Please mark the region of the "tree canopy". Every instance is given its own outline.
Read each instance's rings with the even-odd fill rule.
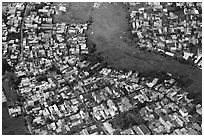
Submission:
[[[136,112],[139,112],[135,109],[128,111],[120,114],[113,119],[112,123],[113,127],[117,129],[119,128],[123,130],[129,128],[131,126],[143,124],[145,123],[145,121],[142,116],[138,113]]]

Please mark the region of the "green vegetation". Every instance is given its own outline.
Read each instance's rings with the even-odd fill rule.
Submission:
[[[4,75],[6,71],[11,71],[12,67],[9,65],[5,59],[2,59],[2,75]]]
[[[125,112],[123,112],[114,118],[112,121],[113,128],[125,130],[125,129],[129,129],[128,128],[133,126],[136,125],[144,124],[145,122],[145,121],[142,116],[138,113],[140,111],[137,109],[133,109]]]

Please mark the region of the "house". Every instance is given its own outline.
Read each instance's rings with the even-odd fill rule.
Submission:
[[[122,132],[124,135],[134,135],[134,133],[132,129],[130,128],[125,130]]]
[[[30,80],[27,78],[25,78],[21,80],[21,83],[23,87],[29,86],[30,84]]]
[[[157,83],[158,79],[159,78],[154,78],[152,82],[150,82],[154,85]]]
[[[179,109],[180,114],[184,117],[187,116],[188,116],[188,112],[186,108],[183,108]]]
[[[103,124],[104,128],[108,131],[109,134],[113,135],[113,134],[115,130],[116,129],[113,129],[111,124],[108,122],[104,122]]]
[[[43,13],[47,13],[49,11],[46,9],[39,9],[38,12],[41,13],[39,12]]]
[[[163,98],[161,101],[162,105],[165,105],[169,103],[169,100],[167,98]]]
[[[57,130],[55,129],[57,128],[55,123],[53,121],[50,125],[50,126],[53,130]]]
[[[177,117],[176,119],[175,119],[179,126],[182,127],[184,123],[181,119]]]
[[[188,58],[193,56],[193,53],[185,52],[184,53],[183,58],[187,60]]]
[[[183,135],[183,133],[178,129],[177,129],[173,131],[177,134],[175,135]]]
[[[16,10],[15,6],[14,8],[10,8],[8,12],[6,13],[9,14],[15,14]]]
[[[11,55],[10,58],[12,60],[16,60],[17,59],[17,55]]]
[[[202,107],[199,103],[196,107],[196,112],[201,115],[202,115]]]
[[[198,56],[196,60],[193,62],[197,64],[197,62],[198,64],[201,59],[202,61],[202,56]]]
[[[42,121],[42,117],[38,116],[40,117],[36,117],[33,121],[33,123],[37,122],[35,123],[41,123]]]
[[[201,126],[196,123],[193,123],[192,127],[198,131],[201,131],[202,130]]]
[[[140,112],[139,112],[141,116],[144,116],[145,115],[147,111],[145,107],[143,108],[141,108]]]
[[[163,109],[163,111],[167,114],[171,112],[171,111],[167,106],[166,104]]]
[[[21,107],[19,106],[15,106],[17,107],[10,107],[8,108],[9,114],[10,116],[14,117],[20,114],[21,114]]]
[[[62,132],[62,128],[60,127],[59,126],[56,130],[57,134],[58,133]]]
[[[47,30],[52,30],[53,29],[53,25],[51,24],[43,24],[42,23],[41,28]]]
[[[7,99],[3,91],[2,92],[2,103],[8,102],[7,101]]]
[[[193,129],[189,129],[188,131],[188,135],[198,135],[198,133]]]
[[[166,116],[161,116],[159,119],[159,120],[164,126],[169,133],[171,127],[171,123],[167,122],[168,121]]]
[[[24,9],[24,5],[20,4],[17,4],[16,6],[17,10],[22,11]]]
[[[157,108],[153,111],[158,115],[161,115],[162,111],[161,108]]]
[[[136,126],[133,127],[133,128],[135,131],[137,135],[151,135],[151,133],[149,129],[143,124],[142,125]]]
[[[88,131],[86,130],[88,129],[83,129],[80,133],[80,135],[89,135]]]
[[[61,11],[67,12],[66,11],[66,7],[65,7],[61,5],[59,7],[60,12]]]
[[[186,128],[184,128],[180,129],[181,132],[186,135],[188,131]]]
[[[43,115],[46,117],[50,114],[47,108],[43,110]]]
[[[151,110],[152,108],[153,110],[156,109],[156,105],[153,103],[149,106]]]
[[[197,63],[199,67],[202,67],[202,60],[201,60]]]
[[[169,52],[165,52],[166,55],[173,57],[174,55],[174,53]]]

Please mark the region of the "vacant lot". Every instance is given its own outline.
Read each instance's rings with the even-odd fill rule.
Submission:
[[[130,34],[130,27],[128,22],[129,12],[127,7],[122,3],[102,3],[100,7],[96,8],[89,7],[88,9],[87,3],[79,3],[86,6],[78,6],[80,7],[79,11],[80,11],[82,18],[91,16],[92,21],[93,21],[89,28],[87,36],[88,36],[88,39],[96,44],[96,53],[101,53],[102,56],[106,58],[109,63],[109,66],[119,69],[131,69],[136,70],[141,72],[148,71],[164,71],[169,72],[173,74],[186,75],[191,75],[191,79],[195,82],[188,88],[189,92],[193,92],[196,94],[201,94],[202,88],[202,71],[194,68],[190,66],[182,64],[172,59],[153,53],[141,51],[135,48],[134,44],[132,44],[129,38]],[[74,16],[80,12],[70,11]],[[77,18],[81,18],[77,15],[75,19]],[[67,20],[71,20],[68,17]],[[75,3],[77,5],[78,3]]]
[[[57,6],[57,9],[59,9],[59,5],[61,5],[65,7],[66,7],[66,12],[64,12],[58,11],[59,14],[54,16],[54,22],[68,22],[77,23],[75,22],[83,23],[89,21],[91,16],[91,12],[93,4],[93,2],[88,2],[84,3],[80,2],[64,2],[60,3],[56,2],[52,4]]]

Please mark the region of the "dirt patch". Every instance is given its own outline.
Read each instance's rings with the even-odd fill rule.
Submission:
[[[81,23],[85,23],[90,20],[92,7],[93,7],[93,2],[64,2],[60,3],[56,2],[52,4],[55,5],[56,5],[57,9],[59,9],[59,5],[65,6],[67,11],[65,12],[58,11],[59,14],[54,16],[54,20],[55,24],[57,21],[58,23],[63,22],[71,22],[75,23],[77,22]]]

